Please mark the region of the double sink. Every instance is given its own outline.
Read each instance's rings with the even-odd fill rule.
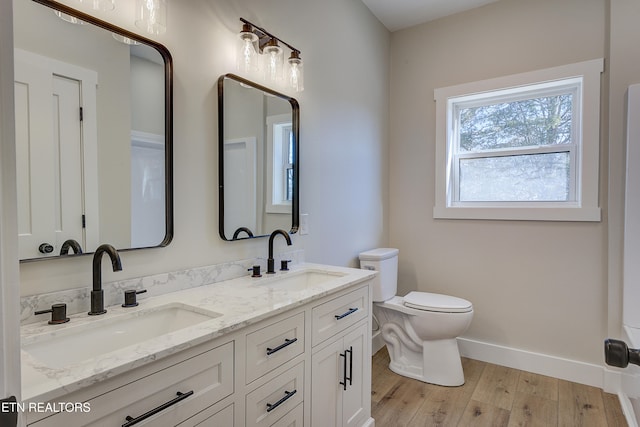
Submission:
[[[224,316],[220,313],[181,303],[167,304],[115,315],[106,315],[75,326],[71,323],[64,326],[52,326],[51,331],[23,338],[22,350],[32,358],[51,368],[63,368],[83,363],[110,353],[117,353],[128,347],[152,340],[164,339],[170,334]],[[338,272],[310,269],[289,272],[285,274],[257,279],[252,279],[251,286],[263,287],[273,291],[282,290],[291,292],[302,291],[313,288],[346,275]]]

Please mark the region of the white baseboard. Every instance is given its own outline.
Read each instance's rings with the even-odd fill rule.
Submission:
[[[461,355],[473,359],[548,376],[597,387],[616,394],[620,391],[619,385],[620,381],[614,377],[616,373],[609,371],[607,372],[603,366],[532,352],[464,338],[458,338],[458,343]],[[609,390],[604,389],[606,385]]]

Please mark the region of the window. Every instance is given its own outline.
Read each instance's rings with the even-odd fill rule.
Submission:
[[[594,60],[550,69],[439,89],[435,90],[436,110],[436,195],[435,218],[600,221],[598,201],[599,109],[600,75],[604,61]]]

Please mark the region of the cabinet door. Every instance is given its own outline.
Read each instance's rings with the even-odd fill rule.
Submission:
[[[366,335],[368,331],[368,324],[364,323],[359,327],[345,336],[343,346],[344,350],[348,351],[347,364],[347,376],[348,378],[346,390],[340,389],[343,400],[342,425],[346,427],[360,426],[369,418],[370,408],[370,401],[368,398],[370,395],[370,385],[371,370],[370,359],[366,344],[367,342]]]
[[[313,427],[340,426],[342,423],[342,396],[343,386],[338,383],[342,381],[344,374],[344,365],[343,358],[339,355],[344,354],[343,347],[343,340],[340,339],[330,345],[316,352],[312,356],[311,403],[311,423]]]

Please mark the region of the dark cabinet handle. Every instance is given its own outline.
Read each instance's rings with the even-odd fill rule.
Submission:
[[[340,353],[340,357],[343,357],[343,381],[338,383],[343,386],[343,390],[345,390],[346,392],[347,386],[347,379],[348,381],[347,374],[347,350],[346,349],[344,353]]]
[[[267,355],[270,355],[277,352],[290,345],[296,342],[297,342],[297,338],[292,338],[294,339],[285,339],[285,342],[277,347],[272,349],[273,348],[267,348]]]
[[[129,427],[134,425],[164,410],[193,395],[193,390],[186,393],[177,392],[177,397],[147,412],[146,413],[135,418],[128,416],[125,418],[127,422],[122,425],[122,427]]]
[[[340,357],[343,357],[343,381],[338,383],[343,386],[343,390],[347,390],[347,380],[350,386],[352,385],[353,375],[353,348],[351,345],[349,349],[340,354]],[[349,371],[347,371],[347,353],[349,353]],[[349,372],[349,374],[346,373]]]
[[[268,403],[266,404],[267,408],[267,412],[270,412],[275,409],[297,393],[297,390],[294,389],[293,391],[289,392],[285,390],[285,396],[273,404]]]
[[[357,311],[359,309],[357,308],[348,308],[350,309],[346,312],[340,315],[336,315],[334,316],[336,320],[339,320]]]
[[[347,351],[349,354],[349,376],[347,377],[345,372],[345,383],[347,379],[349,381],[349,385],[352,385],[353,367],[353,349],[351,345],[349,350],[345,350],[345,360]]]

